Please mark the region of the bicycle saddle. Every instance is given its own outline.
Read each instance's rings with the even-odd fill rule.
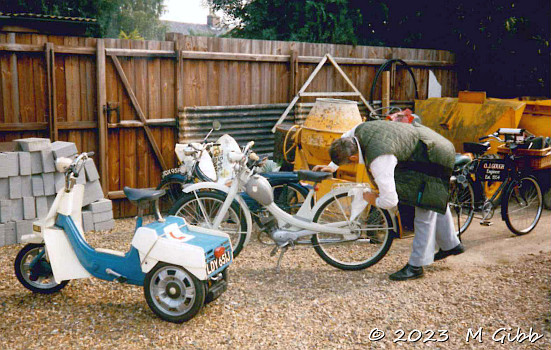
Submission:
[[[297,171],[299,181],[300,180],[316,182],[320,182],[325,179],[331,178],[332,177],[332,173],[326,172],[317,172],[305,170],[301,170]]]
[[[488,151],[490,147],[490,143],[491,142],[487,141],[483,143],[469,142],[467,142],[463,143],[463,147],[465,152],[467,152],[479,155],[483,154]]]
[[[123,187],[123,191],[127,198],[132,202],[138,202],[143,201],[147,202],[156,200],[165,194],[165,190],[143,189],[136,189],[128,187]]]
[[[465,155],[460,154],[456,154],[455,157],[454,167],[455,166],[462,166],[470,162],[471,160],[471,158]]]

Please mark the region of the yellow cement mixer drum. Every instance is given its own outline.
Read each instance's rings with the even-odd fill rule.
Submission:
[[[308,115],[303,125],[300,140],[302,149],[305,154],[307,162],[312,165],[323,164],[327,164],[331,161],[328,152],[332,141],[341,137],[343,133],[351,129],[362,121],[357,102],[353,101],[337,99],[318,98]]]

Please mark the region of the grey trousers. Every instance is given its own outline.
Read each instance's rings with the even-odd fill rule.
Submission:
[[[409,264],[413,266],[421,266],[430,265],[434,260],[436,245],[444,250],[449,250],[457,246],[460,242],[458,238],[455,234],[455,230],[452,215],[448,206],[445,216],[432,211],[415,207],[414,230],[415,234],[412,245],[412,250],[409,261]]]

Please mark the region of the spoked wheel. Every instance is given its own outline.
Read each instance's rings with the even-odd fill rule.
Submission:
[[[291,154],[297,149],[299,142],[302,129],[299,125],[293,125],[288,131],[284,139],[283,148],[283,154],[284,160],[290,164],[295,164],[294,158],[291,162]],[[289,146],[290,141],[293,143]],[[296,159],[296,153],[295,156]]]
[[[144,292],[147,303],[154,313],[164,320],[176,323],[181,323],[189,320],[195,316],[201,309],[205,301],[205,288],[202,282],[182,267],[159,262],[151,271],[147,273],[144,283]]]
[[[28,244],[19,251],[14,265],[16,276],[22,285],[26,288],[36,293],[45,294],[51,294],[59,291],[65,287],[69,281],[63,281],[58,284],[54,279],[53,273],[50,264],[45,258],[44,245],[42,244]]]
[[[298,185],[290,184],[273,185],[274,202],[283,210],[288,213],[292,215],[296,214],[302,205],[305,199],[305,193],[298,188]],[[307,193],[307,189],[305,192]]]
[[[183,217],[189,224],[203,227],[210,228],[216,216],[223,205],[226,198],[225,194],[219,192],[207,191],[196,191],[198,192],[187,193],[178,200],[169,212],[172,215]],[[223,219],[220,227],[215,228],[226,233],[230,236],[234,258],[238,256],[245,243],[248,228],[245,216],[237,201],[233,201]]]
[[[185,183],[184,179],[181,175],[178,177],[168,176],[163,179],[157,188],[165,190],[165,196],[161,197],[159,202],[161,213],[165,213],[169,211],[176,202],[183,194],[182,188]]]
[[[541,190],[539,185],[535,179],[531,177],[524,177],[517,182],[512,184],[504,195],[502,203],[502,214],[508,228],[516,235],[522,235],[531,232],[536,226],[542,214],[543,203]]]
[[[357,227],[348,236],[324,233],[318,233],[312,237],[312,243],[319,256],[327,263],[342,270],[359,270],[364,269],[378,262],[389,250],[393,240],[392,221],[387,211],[373,206],[368,206],[358,217],[353,224]],[[347,227],[347,222],[351,212],[351,205],[353,197],[343,193],[330,199],[322,205],[315,215],[313,221],[321,223],[343,222],[343,227]]]
[[[464,233],[471,224],[474,214],[474,192],[470,182],[464,183],[453,183],[450,187],[449,207],[452,214],[456,234],[460,239],[463,232]]]

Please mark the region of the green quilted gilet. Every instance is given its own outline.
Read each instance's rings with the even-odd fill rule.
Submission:
[[[395,170],[395,176],[396,190],[401,203],[435,211],[441,214],[445,213],[448,200],[449,181],[453,168],[455,156],[455,150],[453,144],[445,138],[432,130],[417,123],[413,124],[385,121],[371,121],[360,124],[355,131],[355,135],[358,139],[367,166],[380,155],[392,154],[399,160]]]

